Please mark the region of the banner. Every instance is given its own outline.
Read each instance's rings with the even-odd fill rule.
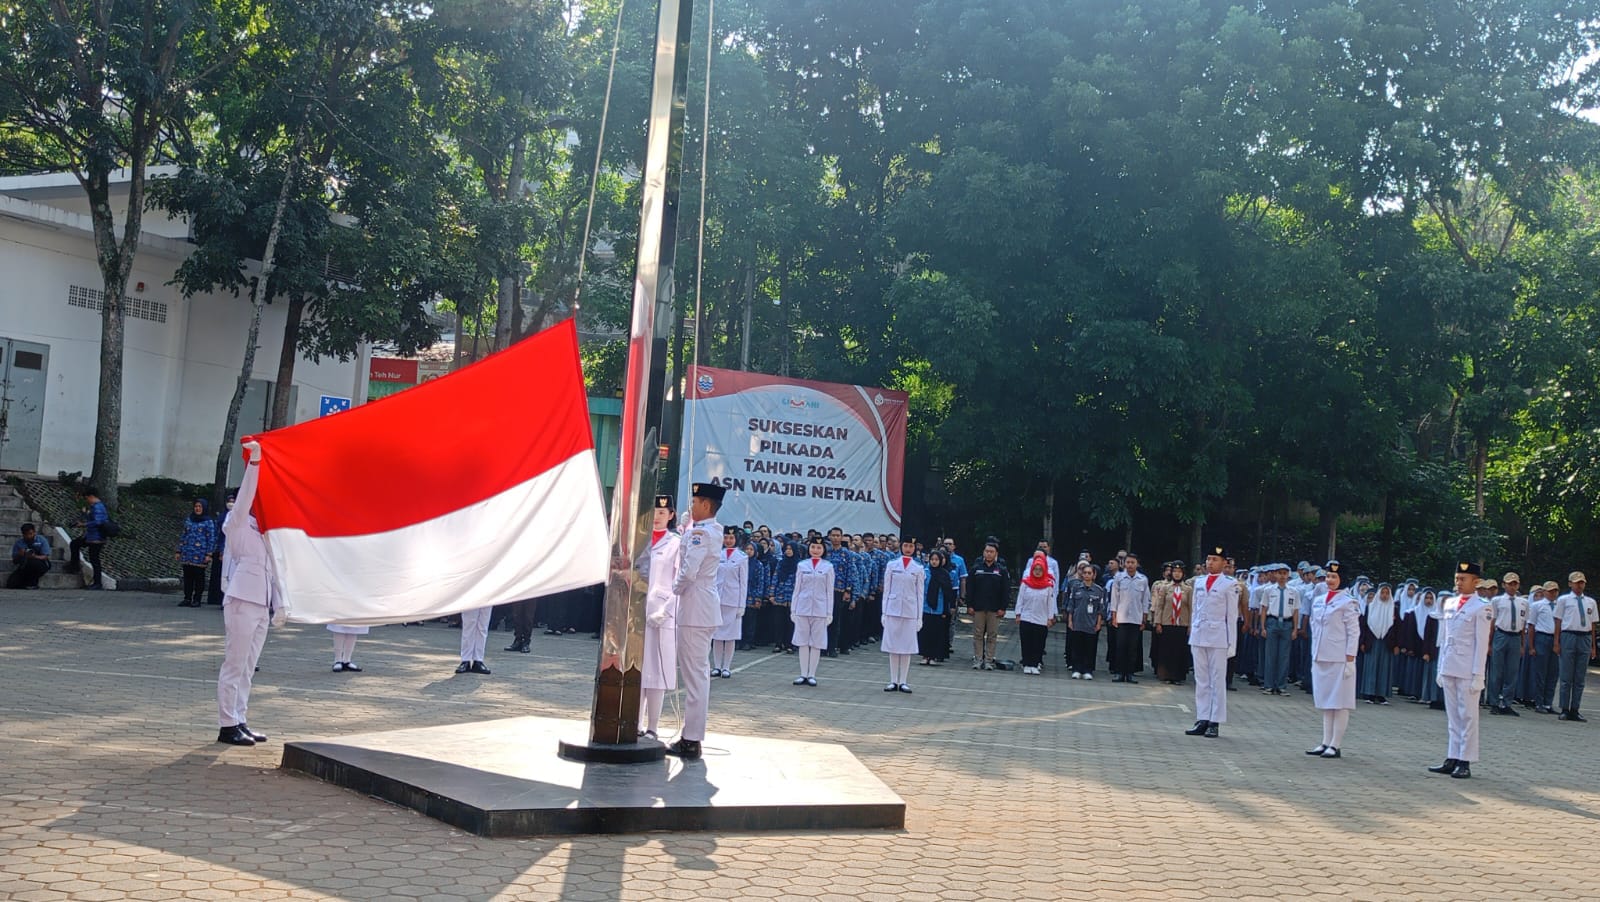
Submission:
[[[719,519],[723,524],[766,524],[776,531],[841,528],[849,532],[898,532],[900,525],[907,409],[905,393],[878,388],[810,381],[699,366],[691,370],[683,430],[679,494],[687,496],[691,482],[712,481],[729,488]]]

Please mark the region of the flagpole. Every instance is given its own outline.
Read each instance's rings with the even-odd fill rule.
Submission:
[[[619,472],[615,486],[610,521],[610,567],[605,593],[603,621],[588,745],[561,742],[562,756],[591,761],[642,761],[662,758],[665,748],[658,743],[639,743],[638,733],[644,634],[644,575],[634,568],[648,548],[655,485],[660,464],[658,448],[666,381],[666,349],[673,318],[673,285],[684,136],[684,123],[693,0],[659,0],[645,164],[641,174],[642,204],[620,435]]]

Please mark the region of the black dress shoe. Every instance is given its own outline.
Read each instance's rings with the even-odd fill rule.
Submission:
[[[490,676],[491,672],[482,661],[473,661],[469,668],[471,673]]]
[[[1587,722],[1585,717],[1583,717],[1577,709],[1572,709],[1569,713],[1569,719],[1576,722]]]
[[[898,691],[902,693],[909,694],[913,692],[912,688],[905,684],[899,684]]]
[[[507,652],[521,652],[522,650],[520,639],[519,641],[515,641],[511,644],[502,649]]]
[[[362,672],[362,668],[354,663],[352,662],[347,662],[344,666],[344,670],[347,672]]]
[[[1204,734],[1205,738],[1219,738],[1219,725],[1216,723],[1208,723],[1206,730]]]
[[[240,732],[248,736],[257,743],[265,742],[268,738],[265,734],[262,734],[248,727],[247,723],[240,723],[237,728]]]
[[[1123,682],[1131,684],[1135,684],[1139,681],[1137,679],[1130,675],[1124,678]]]
[[[1196,736],[1200,736],[1204,735],[1209,725],[1204,719],[1196,722],[1193,728],[1185,731],[1185,735]]]
[[[1439,774],[1451,774],[1462,763],[1458,759],[1448,758],[1440,765],[1428,767],[1427,770],[1432,773]]]
[[[1500,713],[1507,716],[1520,717],[1520,713],[1508,705],[1502,707]]]
[[[838,650],[830,648],[825,651],[824,654],[826,657],[833,658],[837,658],[839,654]]]
[[[466,661],[462,661],[454,671],[457,674],[464,674],[470,672],[472,667],[471,662]]]
[[[251,746],[255,745],[255,740],[240,730],[238,726],[220,728],[217,741],[223,743],[242,746]]]
[[[1306,750],[1305,754],[1309,756],[1320,756],[1330,747],[1326,745],[1320,745],[1312,749]]]
[[[1470,765],[1466,762],[1461,762],[1450,774],[1451,778],[1463,779],[1467,779],[1471,777]]]
[[[702,754],[700,742],[681,738],[667,747],[667,753],[681,758],[685,760],[698,760]]]

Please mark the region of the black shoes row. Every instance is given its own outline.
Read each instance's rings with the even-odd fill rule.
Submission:
[[[251,730],[245,722],[234,726],[224,727],[219,728],[218,742],[232,745],[251,746],[267,740],[268,736]]]
[[[482,661],[468,661],[462,660],[454,672],[458,674],[472,673],[474,674],[489,675],[491,672]]]
[[[345,672],[362,672],[362,668],[353,662],[335,662],[332,667],[332,672],[336,673]]]

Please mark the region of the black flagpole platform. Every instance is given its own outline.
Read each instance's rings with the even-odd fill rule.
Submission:
[[[460,829],[486,837],[692,831],[743,832],[817,830],[852,831],[904,828],[905,802],[841,745],[707,734],[703,759],[687,762],[672,758],[641,764],[606,764],[568,760],[554,753],[558,741],[584,736],[588,726],[580,721],[525,717],[466,724],[381,732],[322,740],[293,741],[285,745],[282,768],[309,775],[422,813]]]

